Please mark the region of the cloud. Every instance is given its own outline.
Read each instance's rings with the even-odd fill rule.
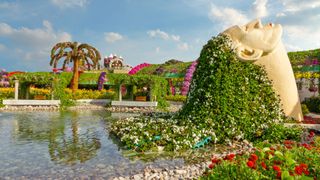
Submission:
[[[71,35],[65,32],[56,32],[54,31],[50,22],[45,20],[44,22],[43,20],[43,28],[30,29],[30,28],[23,27],[19,29],[16,29],[5,23],[0,23],[0,36],[2,36],[11,39],[15,42],[17,46],[22,46],[34,48],[34,47],[41,48],[51,46],[55,43],[63,41],[70,41],[71,39]]]
[[[298,45],[304,48],[305,49],[315,49],[315,46],[320,47],[320,43],[316,40],[320,39],[320,31],[318,31],[319,27],[308,26],[290,25],[284,25],[283,28],[284,30],[284,34],[286,38],[286,43],[288,46],[289,50],[299,50],[303,49],[297,46]]]
[[[123,39],[123,36],[121,34],[113,32],[107,32],[109,33],[104,33],[105,37],[105,40],[110,43],[112,43]]]
[[[165,32],[158,29],[156,30],[152,30],[147,32],[147,34],[151,37],[160,37],[160,38],[165,40],[169,40],[170,36],[169,37],[168,33]]]
[[[86,6],[89,2],[88,0],[51,0],[51,3],[55,5],[56,6],[57,6],[62,9],[67,8],[81,7],[82,8]]]
[[[306,10],[305,9],[315,8],[320,7],[320,1],[318,0],[309,0],[306,2],[307,1],[295,0],[280,0],[282,3],[284,7],[284,11],[294,12]]]
[[[176,41],[180,41],[180,36],[176,35],[171,35],[172,40]]]
[[[146,33],[151,37],[157,37],[165,40],[169,40],[178,41],[176,42],[180,41],[180,36],[178,35],[172,35],[174,34],[170,35],[170,34],[160,30],[161,29],[157,29],[155,30],[151,30]]]
[[[43,21],[43,27],[39,28],[31,29],[26,27],[16,28],[12,27],[8,24],[4,23],[0,23],[0,37],[2,37],[10,43],[6,44],[8,48],[14,49],[18,49],[16,53],[17,58],[21,58],[21,60],[31,60],[36,62],[41,60],[47,64],[47,61],[43,61],[44,59],[48,59],[50,55],[50,50],[56,43],[66,41],[71,41],[72,38],[70,34],[66,32],[61,32],[53,30],[52,24],[48,21]]]
[[[186,43],[180,43],[182,44],[178,44],[177,46],[179,50],[186,51],[189,49],[189,45]]]
[[[256,0],[253,4],[253,13],[256,18],[260,18],[265,17],[268,15],[267,4],[268,0]]]
[[[209,12],[208,15],[209,19],[215,23],[219,23],[225,28],[235,25],[244,24],[248,22],[249,21],[246,15],[242,12],[236,9],[227,7],[221,7],[214,5],[216,4],[211,3],[211,7]]]

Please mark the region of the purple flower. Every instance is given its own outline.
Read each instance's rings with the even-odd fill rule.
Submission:
[[[185,76],[184,80],[181,94],[183,95],[187,95],[187,93],[188,93],[191,82],[193,75],[193,74],[195,70],[197,65],[197,61],[194,61],[187,70]]]

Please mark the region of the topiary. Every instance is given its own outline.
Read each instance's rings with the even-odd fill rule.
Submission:
[[[111,133],[119,137],[124,144],[129,148],[144,151],[160,146],[164,146],[164,150],[177,150],[195,148],[211,143],[217,143],[229,142],[235,139],[247,139],[252,141],[256,139],[264,139],[261,137],[271,137],[279,131],[283,130],[282,125],[284,115],[280,107],[280,102],[278,97],[273,90],[272,83],[268,80],[266,72],[263,68],[252,63],[247,63],[239,61],[231,47],[231,41],[226,35],[221,35],[210,39],[201,52],[197,67],[194,73],[190,88],[186,102],[181,111],[170,117],[165,116],[143,117],[134,117],[114,122],[111,128]],[[291,137],[292,133],[282,133],[281,138]],[[278,130],[270,136],[269,132],[273,129]],[[152,141],[157,136],[161,136],[160,140]],[[276,124],[281,128],[273,128],[272,124]]]
[[[273,90],[271,81],[267,77],[265,70],[261,67],[252,63],[243,62],[238,60],[234,52],[231,47],[231,41],[226,35],[222,35],[211,39],[202,49],[196,70],[195,70],[186,102],[178,116],[182,124],[185,121],[191,121],[200,126],[211,126],[214,130],[218,140],[231,139],[239,135],[243,135],[248,139],[254,139],[256,133],[265,129],[275,122],[283,121],[283,113],[280,107],[280,103],[279,99]]]

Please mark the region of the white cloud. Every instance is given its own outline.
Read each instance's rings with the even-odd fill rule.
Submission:
[[[286,43],[288,50],[292,51],[293,50],[302,50],[302,46],[305,50],[309,49],[313,49],[317,48],[315,46],[319,47],[320,43],[316,40],[320,39],[320,31],[316,30],[320,28],[318,25],[318,27],[312,26],[307,26],[289,25],[284,25],[283,27],[284,31],[284,35],[286,39],[285,45]]]
[[[89,2],[88,0],[51,0],[52,4],[53,4],[63,9],[64,8],[80,7],[82,8],[86,6]]]
[[[59,32],[55,31],[49,21],[43,21],[43,27],[39,28],[31,29],[26,27],[16,28],[12,27],[8,24],[4,23],[0,23],[0,36],[10,41],[12,45],[8,46],[8,48],[15,48],[19,50],[16,55],[23,60],[29,60],[36,61],[41,60],[47,64],[47,61],[43,61],[44,59],[48,59],[50,55],[50,50],[56,43],[66,41],[71,41],[71,35],[66,32]]]
[[[147,32],[147,34],[151,37],[160,37],[160,38],[165,40],[169,40],[170,37],[168,33],[165,32],[158,29],[156,30],[152,30]]]
[[[189,45],[186,43],[180,43],[182,44],[178,44],[177,46],[179,50],[186,51],[189,49]]]
[[[282,3],[285,9],[285,11],[294,12],[298,11],[302,11],[306,9],[315,8],[320,7],[320,1],[318,0],[310,0],[306,1],[298,0],[281,0]]]
[[[169,33],[159,30],[161,29],[157,29],[155,30],[151,30],[146,33],[151,37],[156,37],[166,40],[171,40],[179,42],[180,40],[180,36],[178,35],[169,34]]]
[[[0,23],[0,36],[3,35],[11,35],[9,34],[13,33],[13,29],[8,24],[4,23]]]
[[[180,36],[176,35],[171,35],[172,40],[176,41],[180,41]]]
[[[105,37],[105,40],[110,43],[112,43],[123,39],[123,36],[121,34],[113,32],[107,32],[109,33],[104,33]]]
[[[255,2],[253,4],[253,12],[255,17],[258,18],[266,17],[268,14],[267,6],[268,0],[255,0]]]
[[[48,21],[43,21],[43,28],[30,29],[25,27],[19,28],[21,29],[16,29],[5,23],[0,23],[0,36],[6,37],[11,39],[16,42],[17,45],[26,46],[30,48],[36,47],[38,48],[49,47],[53,45],[55,43],[62,41],[70,41],[71,39],[71,35],[65,32],[55,32],[52,28],[52,24]]]
[[[211,3],[211,7],[209,12],[208,15],[209,19],[213,21],[215,23],[219,23],[225,28],[235,25],[240,25],[249,22],[247,16],[240,11],[233,8],[226,7],[219,7]]]

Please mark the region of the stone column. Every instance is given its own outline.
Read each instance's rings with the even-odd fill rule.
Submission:
[[[122,101],[122,96],[121,87],[121,83],[119,86],[119,94],[118,92],[119,96],[119,101]]]
[[[18,100],[18,94],[19,84],[19,80],[14,80],[15,84],[15,100]]]

